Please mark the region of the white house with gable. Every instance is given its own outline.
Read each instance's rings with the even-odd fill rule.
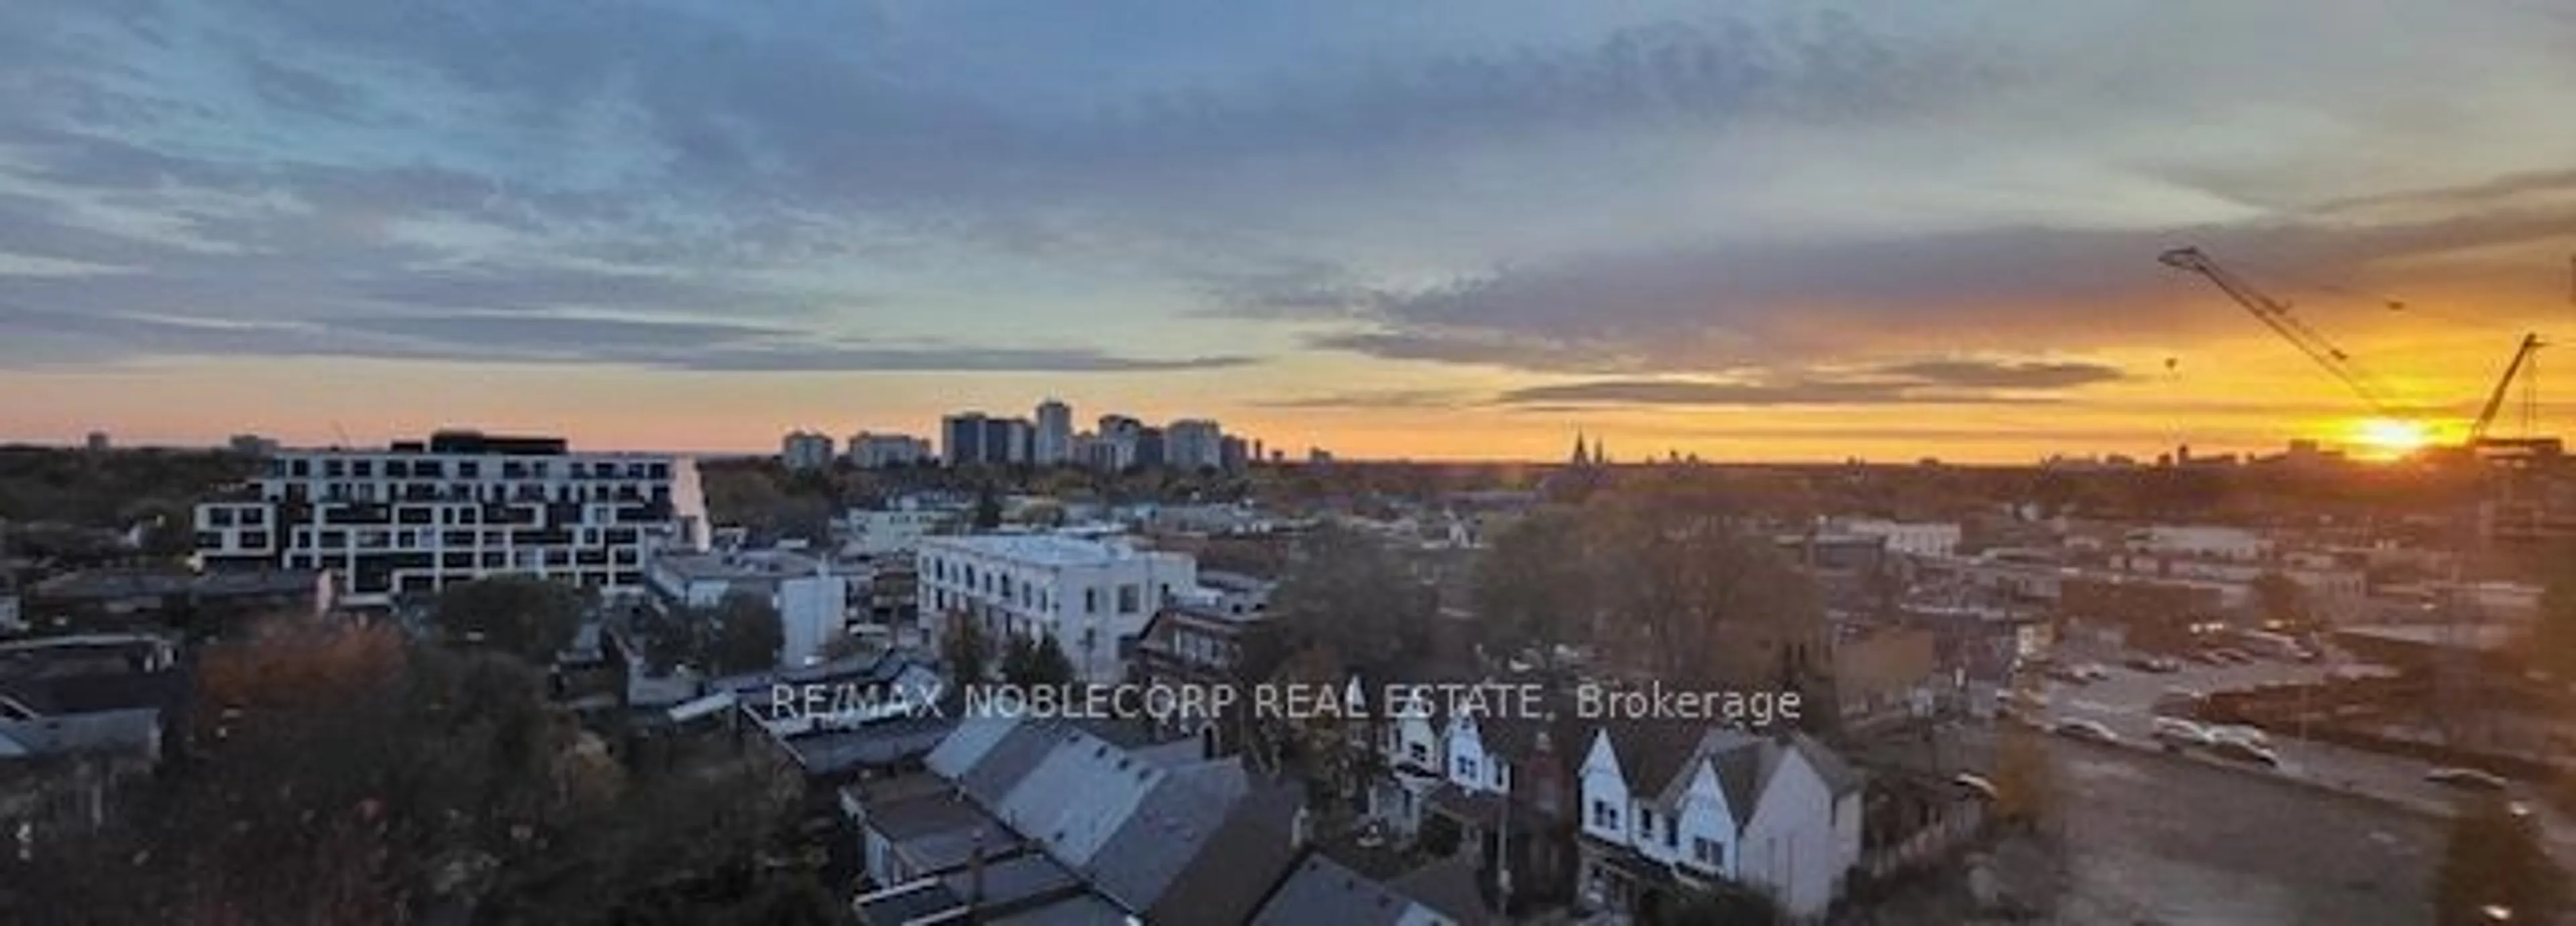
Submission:
[[[1671,724],[1636,724],[1597,730],[1578,772],[1582,815],[1578,890],[1585,904],[1598,909],[1625,912],[1678,901],[1679,895],[1732,881],[1770,896],[1784,914],[1802,921],[1820,920],[1839,896],[1861,853],[1861,780],[1840,757],[1804,734],[1764,737],[1729,729],[1691,730]]]

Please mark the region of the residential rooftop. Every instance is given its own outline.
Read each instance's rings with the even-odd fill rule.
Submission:
[[[322,573],[303,570],[228,570],[204,573],[143,569],[94,569],[60,575],[40,582],[31,589],[35,598],[61,601],[183,596],[266,596],[317,591]]]
[[[1074,567],[1097,566],[1155,555],[1153,551],[1141,550],[1120,540],[1098,540],[1054,533],[1050,534],[983,534],[967,536],[924,538],[922,549],[949,549],[995,558],[1052,567]]]
[[[686,581],[732,581],[800,577],[823,572],[823,561],[808,553],[788,550],[756,550],[700,553],[671,552],[658,555],[654,561],[655,568],[666,570]]]

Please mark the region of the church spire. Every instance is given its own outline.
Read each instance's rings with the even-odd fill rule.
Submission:
[[[1577,438],[1575,443],[1571,460],[1571,465],[1577,468],[1587,467],[1592,463],[1587,451],[1587,446],[1585,437],[1582,431],[1578,429]]]

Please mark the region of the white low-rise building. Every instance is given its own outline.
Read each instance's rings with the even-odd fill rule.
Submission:
[[[2217,525],[2158,525],[2131,532],[2127,538],[2127,546],[2132,552],[2239,561],[2255,561],[2263,558],[2271,551],[2272,543],[2259,532],[2245,528]]]
[[[1905,522],[1876,519],[1852,519],[1839,522],[1840,532],[1859,536],[1883,538],[1888,552],[1921,557],[1948,557],[1955,553],[1962,536],[1962,527],[1956,522]]]
[[[1194,593],[1198,585],[1196,562],[1184,553],[1138,549],[1122,537],[1095,538],[1057,534],[986,534],[923,537],[916,552],[917,598],[922,625],[944,639],[950,618],[978,621],[990,641],[1013,637],[1045,637],[1057,643],[1084,681],[1109,682],[1122,678],[1121,642],[1137,636],[1164,603]]]
[[[902,504],[888,509],[854,509],[844,513],[840,525],[841,553],[846,556],[874,557],[911,552],[923,538],[945,530],[963,519],[963,512],[953,507],[932,507],[913,504]]]
[[[777,665],[787,669],[820,662],[831,642],[847,632],[849,578],[835,573],[829,563],[799,551],[772,550],[700,553],[667,553],[654,557],[646,576],[659,603],[668,610],[717,608],[730,594],[747,594],[766,600],[780,616],[783,638]]]

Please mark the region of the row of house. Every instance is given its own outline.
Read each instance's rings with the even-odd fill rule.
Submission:
[[[924,773],[872,781],[841,790],[841,804],[858,831],[866,887],[852,905],[863,924],[928,923],[1371,923],[1443,926],[1488,922],[1469,875],[1455,866],[1430,868],[1394,882],[1369,879],[1311,846],[1301,789],[1251,773],[1236,759],[1203,759],[1189,741],[1144,747],[1073,723],[1025,718],[969,717],[927,756]]]
[[[1691,893],[1742,887],[1767,895],[1786,914],[1803,920],[1821,917],[1844,892],[1846,876],[1861,859],[1863,777],[1831,749],[1804,733],[1745,730],[1666,720],[1591,725],[1566,719],[1466,713],[1443,717],[1437,710],[1406,712],[1389,725],[1382,747],[1392,781],[1372,803],[1379,817],[1414,838],[1443,843],[1453,840],[1520,895],[1551,899],[1558,884],[1572,888],[1566,899],[1596,910],[1648,912]]]

